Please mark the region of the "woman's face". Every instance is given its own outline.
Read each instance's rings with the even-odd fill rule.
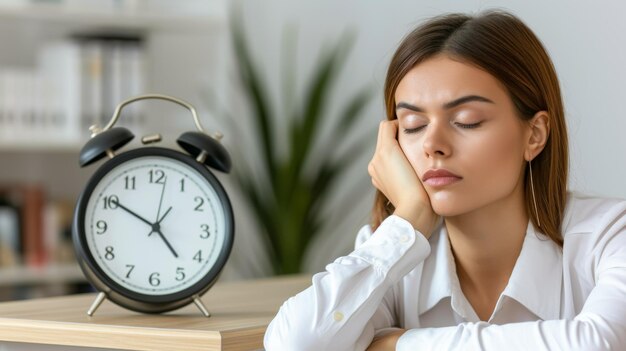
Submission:
[[[445,169],[461,177],[460,181],[444,186],[434,186],[422,182],[430,198],[433,209],[437,214],[447,217],[463,214],[483,207],[511,195],[516,187],[523,189],[522,179],[525,163],[524,154],[527,131],[526,124],[517,117],[514,106],[504,87],[490,74],[474,66],[449,59],[444,56],[437,56],[419,64],[407,73],[399,84],[395,93],[396,111],[399,122],[398,140],[402,149],[421,181],[426,171],[433,169]]]

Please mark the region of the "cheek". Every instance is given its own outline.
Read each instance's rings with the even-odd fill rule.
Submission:
[[[414,139],[409,138],[399,134],[398,142],[402,150],[412,167],[418,174],[422,174],[421,168],[424,168],[420,164],[420,157],[423,153],[423,149],[421,144]]]
[[[512,182],[516,182],[519,170],[520,158],[522,154],[520,143],[515,137],[507,137],[503,133],[498,135],[494,135],[484,138],[481,143],[473,145],[473,147],[467,146],[461,157],[466,157],[467,164],[482,180],[497,181],[503,181],[511,179]]]

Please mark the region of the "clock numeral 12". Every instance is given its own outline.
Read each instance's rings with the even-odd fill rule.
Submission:
[[[164,171],[160,170],[155,170],[157,171],[151,170],[149,172],[150,179],[149,182],[152,183],[160,184],[164,184],[164,180],[165,176]]]

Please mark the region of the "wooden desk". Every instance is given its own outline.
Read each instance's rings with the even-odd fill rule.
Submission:
[[[310,285],[311,275],[273,278],[238,282],[218,283],[203,296],[202,300],[212,314],[210,318],[203,317],[195,305],[191,304],[182,309],[161,315],[149,315],[137,313],[122,308],[106,300],[91,318],[86,313],[96,294],[88,294],[0,303],[0,350],[18,349],[23,350],[46,350],[45,345],[81,346],[77,350],[109,349],[120,350],[254,350],[263,348],[263,336],[267,326],[284,301]],[[49,346],[53,350],[60,350],[64,348]],[[29,343],[34,347],[25,347],[22,343]]]

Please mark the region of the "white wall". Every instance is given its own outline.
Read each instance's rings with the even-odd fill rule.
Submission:
[[[570,142],[570,188],[593,194],[626,198],[626,138],[620,135],[626,128],[626,114],[622,106],[626,98],[626,90],[622,87],[626,79],[626,23],[623,19],[626,3],[614,0],[602,2],[560,0],[556,1],[407,1],[319,0],[314,1],[268,0],[264,1],[242,1],[248,33],[253,34],[254,54],[262,61],[265,75],[272,84],[272,93],[278,97],[280,90],[280,43],[285,25],[294,23],[298,30],[299,43],[298,60],[300,69],[299,76],[303,78],[317,58],[318,50],[324,43],[334,42],[345,28],[355,28],[358,38],[334,95],[335,101],[342,102],[363,84],[375,84],[377,95],[367,111],[366,128],[373,126],[384,117],[382,103],[382,89],[387,65],[396,47],[404,35],[426,18],[446,12],[474,12],[495,7],[509,10],[518,16],[532,28],[547,48],[555,64],[560,80],[565,103]],[[308,258],[309,270],[315,272],[323,269],[324,265],[338,256],[349,252],[357,229],[366,222],[371,205],[372,196],[366,196],[363,201],[355,205],[354,212],[316,243],[313,254]],[[354,177],[366,176],[367,159],[362,159]],[[371,154],[376,140],[372,139]],[[343,195],[339,191],[335,197],[339,198]]]

